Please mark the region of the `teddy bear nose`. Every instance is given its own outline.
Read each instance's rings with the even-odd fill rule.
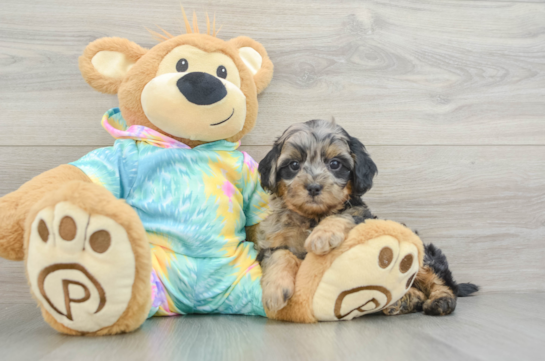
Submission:
[[[207,73],[201,72],[192,72],[185,75],[178,80],[176,84],[180,92],[185,96],[188,101],[197,105],[211,105],[223,99],[227,94],[226,88],[218,78]]]

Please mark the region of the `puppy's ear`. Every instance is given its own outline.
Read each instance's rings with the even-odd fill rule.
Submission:
[[[277,141],[273,146],[273,147],[259,164],[258,169],[261,176],[261,184],[264,189],[270,191],[271,193],[275,193],[277,189],[277,162],[280,156],[282,148],[282,145]]]
[[[82,74],[87,83],[100,92],[111,94],[116,94],[120,85],[131,67],[148,51],[135,43],[123,38],[101,38],[88,44],[79,60],[79,66]]]
[[[352,174],[353,189],[352,192],[353,195],[359,197],[371,189],[374,177],[378,172],[377,167],[366,151],[364,146],[357,138],[349,136],[349,147],[355,162]]]

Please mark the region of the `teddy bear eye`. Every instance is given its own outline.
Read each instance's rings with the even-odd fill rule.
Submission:
[[[217,69],[217,76],[224,79],[227,77],[227,72],[226,68],[222,65],[220,65]]]
[[[186,72],[188,68],[188,61],[184,58],[183,58],[179,60],[176,65],[176,70],[179,72]]]

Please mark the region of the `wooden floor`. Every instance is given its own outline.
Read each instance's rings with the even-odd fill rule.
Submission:
[[[60,335],[51,330],[41,318],[37,309],[30,305],[0,305],[0,359],[5,360],[118,360],[263,360],[401,360],[405,361],[470,360],[518,361],[543,360],[545,337],[545,316],[541,311],[545,302],[545,294],[490,294],[460,299],[457,311],[448,317],[436,317],[417,314],[390,317],[379,315],[370,315],[352,321],[311,325],[288,324],[251,316],[222,316],[216,315],[157,318],[146,321],[141,329],[131,334],[98,338],[85,338]]]
[[[96,340],[68,338],[56,335],[43,324],[30,298],[22,264],[0,260],[0,360],[4,349],[24,359],[101,358],[104,354],[122,359],[131,354],[137,358],[219,355],[229,358],[263,359],[286,355],[320,359],[391,355],[391,360],[409,355],[415,359],[531,359],[540,356],[535,341],[544,335],[542,311],[545,278],[545,3],[540,0],[349,0],[341,1],[321,0],[213,1],[183,0],[187,12],[197,11],[203,25],[205,11],[216,15],[223,40],[245,34],[263,43],[276,67],[272,84],[260,97],[260,112],[255,129],[243,139],[243,148],[259,160],[269,150],[274,139],[291,123],[334,116],[339,124],[364,142],[380,170],[373,189],[364,197],[376,214],[417,228],[424,242],[433,242],[446,253],[457,281],[472,281],[483,287],[479,296],[461,301],[455,316],[444,318],[413,316],[390,319],[375,317],[344,324],[284,325],[260,319],[237,317],[195,317],[150,321],[135,335]],[[1,0],[0,19],[0,197],[47,169],[77,159],[95,148],[113,145],[113,140],[99,125],[103,112],[117,105],[117,97],[96,93],[82,79],[76,62],[87,43],[104,36],[123,36],[150,48],[155,43],[144,27],[153,28],[156,24],[173,33],[180,31],[179,0],[109,0]],[[520,296],[514,292],[534,292]]]

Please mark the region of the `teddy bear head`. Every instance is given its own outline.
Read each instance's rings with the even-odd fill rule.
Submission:
[[[120,112],[128,125],[140,125],[153,129],[193,147],[205,143],[223,139],[236,143],[255,126],[258,108],[257,95],[267,87],[273,75],[273,66],[263,46],[251,38],[239,37],[226,41],[217,38],[215,29],[211,29],[207,20],[207,33],[200,33],[195,18],[192,29],[184,14],[188,34],[174,36],[165,31],[165,35],[154,33],[162,42],[150,49],[146,49],[131,41],[121,38],[101,38],[88,45],[79,61],[80,70],[85,80],[97,91],[118,95]]]

